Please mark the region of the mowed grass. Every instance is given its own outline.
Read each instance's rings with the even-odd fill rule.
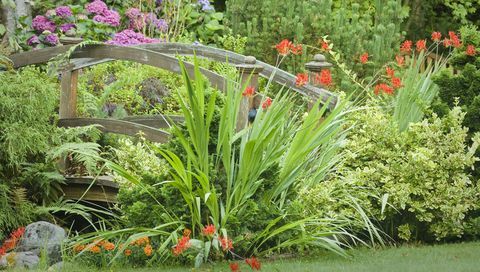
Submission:
[[[327,254],[313,258],[277,260],[274,261],[262,260],[262,271],[286,271],[290,272],[305,271],[325,271],[364,272],[387,271],[411,272],[422,271],[443,272],[480,271],[480,242],[468,243],[427,246],[402,246],[397,248],[377,249],[361,249],[348,251],[351,257],[346,259],[335,255]],[[195,271],[230,271],[227,263],[223,263],[212,266],[205,266],[199,269],[195,269],[183,267],[159,267],[139,269],[125,268],[112,268],[99,271],[115,271],[124,272],[128,271],[141,272],[166,271],[178,272]],[[67,264],[62,271],[96,271],[79,265]],[[252,271],[243,262],[241,265],[241,271]]]

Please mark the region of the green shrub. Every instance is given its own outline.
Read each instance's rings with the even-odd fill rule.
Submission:
[[[465,45],[473,45],[478,49],[480,46],[480,31],[475,27],[465,27],[460,30],[464,47],[454,51],[454,54],[450,62],[452,68],[446,69],[440,74],[434,78],[435,83],[439,86],[439,99],[436,103],[434,110],[440,114],[444,113],[447,109],[459,105],[466,113],[464,125],[470,128],[471,133],[480,132],[480,55],[472,56],[465,55]],[[455,75],[452,70],[456,71]]]
[[[308,45],[315,46],[324,35],[329,35],[329,39],[336,45],[335,50],[346,56],[344,60],[348,65],[362,72],[365,66],[360,64],[359,57],[367,51],[376,64],[382,64],[392,59],[399,45],[401,37],[400,25],[407,14],[398,0],[346,1],[321,1],[259,0],[238,0],[227,2],[227,17],[234,34],[239,34],[248,38],[246,52],[270,63],[275,63],[277,56],[273,46],[285,38]],[[290,71],[299,72],[303,69],[304,61],[310,61],[311,57],[304,55],[284,62]]]
[[[465,170],[471,168],[477,159],[474,155],[480,141],[479,137],[475,137],[472,146],[467,146],[467,129],[462,126],[464,114],[457,106],[444,117],[440,118],[435,115],[419,123],[413,123],[403,132],[399,132],[398,128],[390,115],[383,113],[379,108],[371,108],[357,112],[352,117],[351,122],[355,123],[344,149],[345,161],[339,168],[337,175],[324,183],[319,184],[315,190],[306,195],[307,211],[314,211],[317,207],[320,214],[335,212],[339,216],[351,216],[351,209],[342,205],[342,200],[332,201],[336,195],[345,190],[345,186],[349,187],[364,206],[369,209],[369,215],[381,219],[387,233],[395,237],[407,240],[439,240],[464,236],[468,215],[478,207],[479,191],[476,183]],[[383,202],[388,197],[388,206]],[[322,208],[317,203],[326,203]]]
[[[55,80],[43,73],[38,69],[29,67],[16,72],[8,72],[0,73],[0,173],[11,173],[19,169],[22,164],[29,161],[41,155],[47,150],[55,139],[51,134],[55,134],[55,126],[52,124],[55,118],[55,110],[58,106],[59,86]]]

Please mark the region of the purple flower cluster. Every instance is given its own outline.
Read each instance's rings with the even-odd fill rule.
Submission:
[[[156,14],[151,12],[151,13],[146,14],[146,22],[151,25],[152,25],[157,29],[162,32],[167,32],[168,30],[168,22],[167,24],[166,20],[157,18]]]
[[[131,29],[127,29],[115,34],[114,33],[113,39],[106,42],[108,43],[106,44],[125,46],[141,44],[150,43],[156,43],[160,42],[160,40],[151,38],[149,38],[140,33],[135,32]]]
[[[211,6],[211,5],[209,0],[198,0],[198,5],[199,3],[202,7],[202,11],[213,10],[215,9]]]
[[[53,33],[46,35],[44,39],[44,42],[48,44],[53,46],[58,44],[59,43],[59,39],[57,35]]]
[[[61,17],[63,18],[67,18],[71,16],[73,16],[72,10],[67,6],[60,6],[55,9],[55,11],[56,15]]]
[[[36,35],[34,35],[27,40],[27,45],[32,46],[33,46],[40,43],[39,37]]]
[[[41,15],[37,15],[32,21],[32,27],[33,29],[41,32],[46,31],[54,32],[56,28],[56,27],[55,23],[51,21],[47,18],[46,17]]]
[[[65,33],[72,29],[76,27],[76,25],[72,23],[67,23],[62,25],[58,28],[64,33]]]
[[[95,15],[93,18],[94,21],[106,24],[111,26],[116,27],[120,25],[120,17],[119,13],[113,10],[107,10],[101,15]]]
[[[103,1],[99,0],[94,0],[94,1],[86,5],[86,10],[90,13],[91,13],[98,15],[102,15],[106,10],[107,12],[108,8],[106,4]]]
[[[141,11],[137,8],[129,8],[125,13],[126,16],[130,19],[135,19],[142,16],[142,15]]]

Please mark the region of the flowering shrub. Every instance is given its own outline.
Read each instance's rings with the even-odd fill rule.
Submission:
[[[475,137],[472,146],[467,146],[467,129],[462,126],[464,114],[457,106],[442,119],[434,115],[428,119],[412,125],[401,134],[391,116],[374,107],[370,107],[353,114],[351,122],[355,124],[344,148],[345,160],[335,177],[302,194],[302,203],[306,204],[306,214],[328,215],[334,217],[344,217],[361,219],[352,207],[343,203],[342,199],[348,199],[348,192],[358,199],[360,205],[370,214],[381,220],[384,229],[393,237],[405,240],[439,240],[460,237],[465,234],[469,214],[478,209],[479,189],[470,175],[466,174],[466,169],[471,168],[477,159],[474,154],[480,142],[480,138]],[[388,200],[389,205],[385,205],[384,200]]]
[[[124,265],[130,265],[134,267],[139,266],[144,266],[153,256],[154,252],[154,248],[149,238],[147,237],[142,237],[126,245],[124,244],[116,244],[107,240],[99,239],[87,244],[76,244],[73,248],[73,252],[77,259],[89,265],[100,267],[104,267],[117,256],[120,255],[119,259],[116,261]]]

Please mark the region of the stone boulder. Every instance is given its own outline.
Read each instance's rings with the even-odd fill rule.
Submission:
[[[8,263],[13,263],[15,268],[23,269],[28,268],[26,269],[31,269],[36,268],[40,261],[40,259],[35,252],[12,252],[0,258],[0,269],[4,269],[8,267]]]
[[[32,252],[38,256],[41,254],[45,253],[49,264],[53,264],[62,261],[61,245],[66,237],[66,233],[64,229],[51,223],[40,221],[29,225],[25,228],[25,232],[18,244],[16,250],[17,254],[24,252]]]

